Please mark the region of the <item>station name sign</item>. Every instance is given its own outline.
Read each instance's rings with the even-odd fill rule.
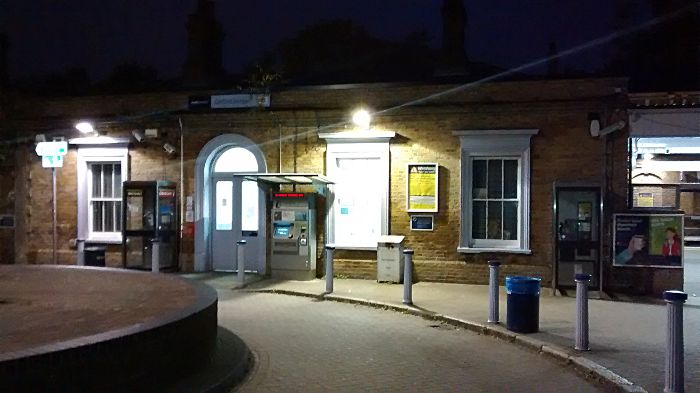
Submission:
[[[270,108],[270,94],[244,93],[246,94],[221,94],[217,95],[189,96],[188,105],[189,110],[212,110],[231,109],[254,108]]]

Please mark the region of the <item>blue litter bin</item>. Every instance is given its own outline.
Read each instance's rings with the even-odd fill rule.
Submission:
[[[540,287],[541,279],[536,277],[514,276],[507,276],[505,280],[505,284],[507,295],[507,329],[514,332],[523,333],[533,333],[539,331],[539,305]]]

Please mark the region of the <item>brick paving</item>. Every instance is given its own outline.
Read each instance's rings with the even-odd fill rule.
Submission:
[[[590,334],[592,351],[582,354],[586,357],[604,366],[652,392],[663,391],[666,310],[664,305],[594,300],[589,302],[590,312]],[[487,317],[488,297],[487,286],[420,282],[413,286],[414,304],[422,309],[457,318],[483,323]],[[558,296],[554,297],[543,291],[540,306],[540,332],[530,336],[560,347],[568,353],[582,355],[572,351],[575,323],[575,298]],[[334,295],[401,305],[402,285],[379,284],[371,280],[336,279]],[[686,391],[700,391],[700,307],[686,306],[684,323],[686,352]],[[312,294],[323,294],[325,286],[324,280],[302,281],[277,281],[267,280],[251,284],[248,289],[280,289]],[[502,322],[506,320],[506,294],[501,287],[500,316]]]
[[[62,268],[14,265],[1,265],[0,270],[0,357],[46,345],[58,344],[65,341],[98,334],[152,321],[162,316],[177,312],[194,301],[196,296],[194,288],[176,276],[113,270]]]
[[[450,391],[491,392],[595,392],[601,390],[553,361],[519,347],[450,326],[395,312],[332,302],[316,302],[311,299],[278,295],[250,293],[220,289],[219,323],[240,336],[257,356],[258,362],[250,380],[241,388],[241,392],[343,392],[376,391],[441,392]]]

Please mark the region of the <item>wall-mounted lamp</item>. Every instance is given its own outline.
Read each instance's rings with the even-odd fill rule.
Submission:
[[[93,124],[89,122],[85,121],[78,122],[80,123],[75,124],[75,128],[79,131],[84,134],[92,133],[96,131],[95,130]]]
[[[592,137],[596,137],[600,135],[600,121],[599,114],[595,113],[589,113],[588,118],[590,123],[589,126],[589,130],[590,134]]]
[[[595,113],[589,113],[588,117],[589,121],[589,131],[591,136],[594,137],[604,136],[624,128],[628,124],[623,120],[619,120],[601,129],[601,123],[600,119],[599,114]]]
[[[176,148],[172,145],[168,143],[164,143],[163,146],[164,151],[169,155],[174,155],[176,152]]]
[[[352,120],[355,125],[359,128],[363,130],[369,130],[371,123],[371,115],[367,110],[363,109],[358,109],[353,113]]]

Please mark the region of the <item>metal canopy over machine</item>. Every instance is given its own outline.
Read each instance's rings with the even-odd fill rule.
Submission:
[[[312,173],[236,173],[233,178],[242,178],[242,180],[256,181],[272,185],[309,185],[314,187],[316,192],[326,197],[328,190],[328,185],[335,184],[330,179],[323,175]]]

